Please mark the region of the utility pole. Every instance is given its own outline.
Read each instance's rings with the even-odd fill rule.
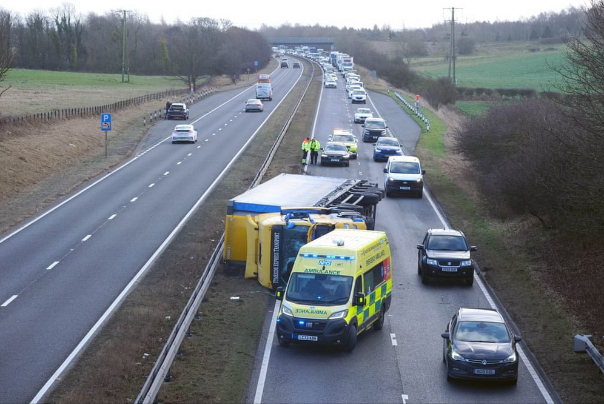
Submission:
[[[117,12],[122,13],[122,83],[125,82],[126,58],[127,53],[126,46],[127,41],[126,40],[127,36],[126,25],[126,19],[128,10],[117,10]],[[128,83],[129,81],[129,73],[128,75]]]
[[[454,30],[455,18],[455,7],[451,8],[452,15],[450,23],[451,23],[450,43],[449,62],[449,67],[448,76],[450,81],[455,85],[456,85],[455,61],[456,57],[455,52],[455,34]]]

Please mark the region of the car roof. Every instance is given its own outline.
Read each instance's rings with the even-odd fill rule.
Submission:
[[[334,141],[333,141],[326,142],[325,146],[329,145],[337,145],[341,146],[346,147],[345,143],[343,142]]]
[[[389,163],[398,161],[409,162],[415,162],[419,163],[419,159],[417,157],[411,156],[390,156],[388,160]]]
[[[180,125],[176,125],[174,130],[191,129],[193,129],[193,125],[189,124],[178,124]]]
[[[382,118],[377,117],[373,117],[371,118],[367,118],[366,122],[369,121],[369,122],[376,121],[374,122],[380,121],[384,122],[386,121]]]
[[[385,142],[392,143],[392,141],[394,141],[400,145],[400,143],[396,137],[390,136],[380,136],[377,141],[376,143]]]
[[[182,103],[172,103],[171,106],[186,106],[186,104]]]
[[[494,309],[478,308],[460,308],[458,311],[458,321],[480,321],[491,322],[506,323],[502,316],[498,311]]]
[[[432,228],[434,229],[429,229],[428,232],[431,235],[440,235],[459,236],[464,236],[464,235],[460,230],[452,229],[440,229]]]

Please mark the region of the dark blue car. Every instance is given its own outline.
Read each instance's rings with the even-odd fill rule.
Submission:
[[[389,157],[394,156],[402,156],[403,154],[402,149],[399,142],[397,138],[391,137],[380,137],[374,145],[374,150],[373,157],[374,161],[387,161]]]

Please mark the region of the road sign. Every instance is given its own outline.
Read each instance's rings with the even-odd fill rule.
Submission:
[[[103,113],[102,115],[101,113],[101,130],[104,131],[110,131],[111,129],[111,122],[112,124],[111,118],[111,114],[107,113]]]

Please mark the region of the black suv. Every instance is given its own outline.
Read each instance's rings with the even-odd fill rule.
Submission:
[[[189,111],[185,103],[173,103],[169,108],[166,113],[166,119],[170,120],[171,119],[185,119],[185,120],[189,119]]]
[[[418,273],[421,277],[424,284],[428,283],[432,277],[460,279],[469,285],[473,284],[474,276],[474,262],[471,258],[470,253],[477,250],[477,246],[469,246],[464,235],[461,231],[452,229],[429,229],[424,238],[422,244],[417,244],[418,254]]]
[[[367,118],[363,125],[363,142],[376,142],[379,137],[388,135],[386,130],[388,127],[384,119],[380,118]]]

